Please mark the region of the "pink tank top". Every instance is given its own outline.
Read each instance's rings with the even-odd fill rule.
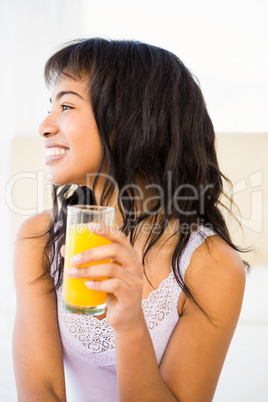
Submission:
[[[113,330],[106,318],[100,320],[93,316],[75,314],[67,311],[62,306],[62,287],[57,290],[58,312],[58,319],[63,348],[67,398],[68,402],[114,402],[118,400],[116,366],[115,343]],[[181,291],[172,270],[169,276],[163,280],[158,288],[150,293],[147,299],[142,300],[142,306],[147,326],[151,336],[157,359],[159,365],[173,331],[179,320],[178,309],[178,302]],[[202,226],[192,234],[180,260],[180,271],[183,278],[189,265],[193,252],[204,242],[205,238],[215,234],[212,230]]]

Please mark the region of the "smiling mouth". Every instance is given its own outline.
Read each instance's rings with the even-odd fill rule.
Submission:
[[[67,148],[51,147],[46,149],[46,157],[56,156],[60,156],[63,155],[68,152],[69,149]]]

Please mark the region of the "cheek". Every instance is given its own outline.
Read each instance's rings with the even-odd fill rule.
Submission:
[[[85,166],[88,166],[89,170],[93,171],[92,170],[92,169],[96,172],[98,169],[102,156],[102,148],[101,143],[98,137],[93,136],[89,136],[85,142],[85,140],[81,140],[80,145],[80,151],[78,157],[80,158],[79,162]]]
[[[74,121],[70,121],[64,126],[63,130],[70,145],[71,155],[73,162],[75,159],[76,166],[77,168],[81,167],[85,171],[87,167],[89,171],[93,172],[97,172],[102,156],[102,147],[98,131],[96,125],[93,121],[88,122]]]

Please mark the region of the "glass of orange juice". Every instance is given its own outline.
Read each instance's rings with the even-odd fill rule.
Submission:
[[[67,215],[66,242],[66,248],[63,283],[63,299],[64,307],[71,312],[84,314],[99,315],[105,313],[107,293],[89,289],[85,286],[85,282],[92,278],[71,278],[68,274],[68,268],[74,267],[70,261],[71,257],[77,254],[92,248],[112,243],[109,240],[101,236],[90,231],[90,224],[99,223],[107,225],[113,225],[115,214],[115,209],[111,207],[95,206],[76,205],[72,206],[68,206]],[[93,265],[109,262],[111,260],[103,260],[79,266],[78,268]],[[101,280],[107,278],[94,278],[94,280]]]

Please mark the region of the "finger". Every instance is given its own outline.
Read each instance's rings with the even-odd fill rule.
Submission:
[[[139,264],[138,258],[135,252],[131,253],[129,250],[117,243],[110,243],[112,244],[92,248],[81,253],[77,254],[71,258],[71,264],[76,265],[74,266],[79,266],[93,262],[107,260],[107,264],[111,260],[112,260],[121,265],[125,265],[125,268],[129,267],[133,267]]]
[[[60,252],[63,258],[65,257],[66,246],[64,245],[63,245],[60,250]]]
[[[136,292],[136,285],[134,289],[130,287],[125,283],[117,278],[112,278],[114,279],[110,279],[102,281],[94,281],[90,280],[85,282],[85,286],[90,289],[106,292],[106,293],[114,295],[117,299],[124,303],[125,308],[131,301],[130,293]]]
[[[119,279],[125,283],[129,286],[135,286],[137,279],[143,279],[132,273],[127,271],[122,267],[114,263],[108,264],[101,264],[88,267],[76,268],[66,268],[68,269],[67,273],[69,277],[76,278],[84,278],[92,280],[96,279],[100,280],[105,280],[115,278]]]

